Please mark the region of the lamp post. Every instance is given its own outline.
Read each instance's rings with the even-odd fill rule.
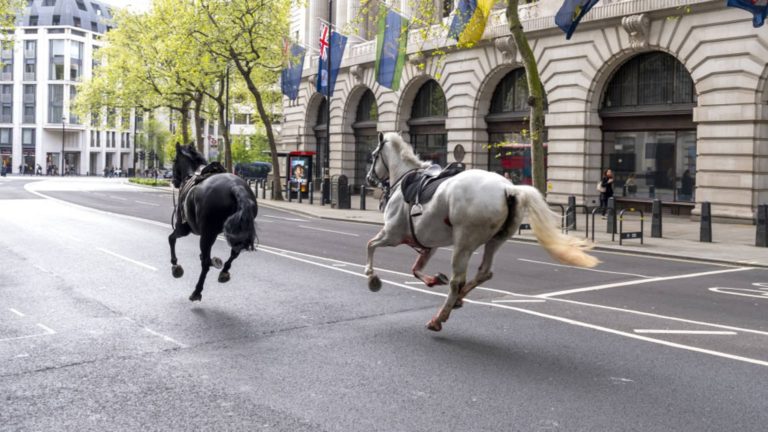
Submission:
[[[65,172],[64,168],[65,164],[64,150],[65,144],[65,133],[66,117],[62,115],[62,138],[61,159],[61,168],[60,175],[63,176]]]

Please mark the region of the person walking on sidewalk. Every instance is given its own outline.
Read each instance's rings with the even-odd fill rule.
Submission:
[[[608,205],[608,199],[613,197],[613,174],[611,169],[606,169],[601,179],[600,184],[602,188],[600,195],[600,206],[603,208],[602,215],[604,219],[606,214],[606,209]]]

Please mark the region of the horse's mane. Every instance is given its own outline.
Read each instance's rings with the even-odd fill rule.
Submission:
[[[403,161],[417,165],[421,167],[426,167],[430,165],[430,163],[420,160],[413,150],[412,146],[405,142],[399,134],[395,132],[389,132],[384,135],[384,140],[390,142],[395,150],[400,156]]]
[[[206,159],[203,155],[198,152],[193,144],[189,144],[181,147],[183,151],[182,153],[190,159],[193,164],[200,165],[207,165],[208,163]]]

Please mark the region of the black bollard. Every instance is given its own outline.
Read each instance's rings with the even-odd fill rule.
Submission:
[[[607,222],[607,228],[606,232],[612,234],[616,234],[616,212],[615,201],[614,197],[609,197],[607,204],[607,211],[608,215]]]
[[[700,231],[700,242],[705,242],[712,243],[711,211],[711,202],[702,202],[700,222],[701,222]]]
[[[576,203],[576,197],[571,194],[568,198],[568,209],[566,212],[566,227],[571,230],[577,230],[577,224],[576,207],[575,209]]]
[[[261,182],[262,190],[262,199],[265,199],[266,197],[266,180],[262,180]]]
[[[286,183],[286,190],[287,198],[288,202],[292,202],[291,192],[290,187],[291,184],[290,180],[287,180]]]
[[[298,203],[301,204],[302,202],[302,196],[301,183],[298,183],[297,185],[297,189]]]
[[[276,188],[275,187],[276,185],[275,180],[273,180],[271,185],[270,192],[270,199],[274,200],[275,198],[275,192]]]
[[[757,206],[756,229],[756,241],[755,245],[759,247],[768,247],[768,204],[763,204]]]
[[[312,205],[314,201],[314,183],[310,181],[308,185],[309,193],[309,204]]]
[[[322,181],[321,186],[321,206],[323,206],[327,203],[325,201],[326,191],[326,182],[324,181]]]
[[[366,188],[364,184],[360,186],[360,210],[366,210]]]
[[[656,238],[662,238],[662,205],[660,200],[654,199],[652,205],[652,226],[651,237]]]

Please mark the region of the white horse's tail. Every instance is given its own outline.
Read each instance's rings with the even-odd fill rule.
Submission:
[[[565,264],[591,268],[599,263],[598,259],[586,253],[592,246],[587,242],[562,233],[557,223],[558,215],[550,209],[540,192],[532,186],[518,185],[510,185],[507,189],[507,195],[515,197],[519,202],[518,209],[527,209],[534,234],[539,242],[553,258]]]

